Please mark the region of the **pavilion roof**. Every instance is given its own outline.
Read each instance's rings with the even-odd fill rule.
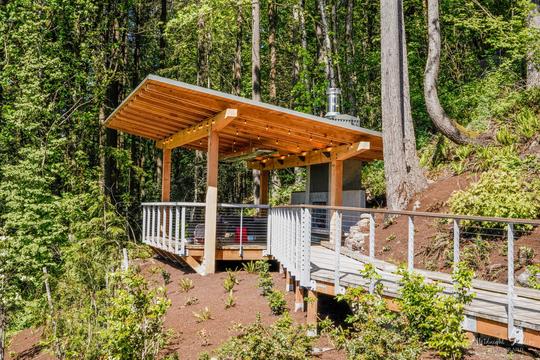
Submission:
[[[301,166],[306,157],[311,158],[318,152],[329,158],[333,150],[363,149],[354,153],[354,157],[365,160],[382,159],[382,136],[379,132],[288,109],[153,75],[149,75],[141,83],[114,111],[105,122],[105,126],[127,133],[155,140],[158,147],[181,147],[206,151],[208,136],[201,136],[205,126],[209,129],[219,126],[219,151],[221,159],[248,156],[255,152],[260,155],[250,161],[250,166],[256,168],[263,167],[268,160],[279,160],[273,167]],[[283,160],[292,156],[296,159],[286,161]]]

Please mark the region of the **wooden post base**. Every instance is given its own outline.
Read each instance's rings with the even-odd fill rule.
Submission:
[[[295,281],[295,312],[301,311],[303,312],[305,307],[304,304],[304,296],[305,298],[304,292],[304,288],[300,287],[300,283],[299,281]]]
[[[285,289],[286,292],[294,291],[294,282],[290,272],[286,271],[285,272],[285,278],[286,282]]]

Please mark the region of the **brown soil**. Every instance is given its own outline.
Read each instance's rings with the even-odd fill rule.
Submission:
[[[209,276],[203,277],[155,259],[150,259],[141,263],[141,269],[149,280],[161,284],[163,280],[159,271],[153,271],[153,269],[163,269],[171,273],[171,282],[167,287],[167,292],[172,304],[166,316],[165,327],[173,331],[173,336],[163,355],[177,352],[180,359],[197,359],[200,353],[210,351],[234,334],[229,330],[233,324],[238,322],[246,324],[254,321],[257,313],[261,314],[262,322],[269,324],[276,320],[276,316],[271,315],[265,298],[259,295],[256,284],[257,276],[242,271],[238,273],[239,284],[235,287],[236,307],[225,310],[224,303],[226,294],[222,286],[226,273],[222,272]],[[12,340],[11,345],[7,359],[31,359],[50,360],[55,358],[38,346],[42,331],[27,329],[17,334]],[[484,360],[503,359],[509,356],[508,350],[497,343],[482,345],[475,341],[466,359]],[[315,358],[326,360],[345,360],[347,355],[343,352],[335,350],[328,338],[322,337],[315,346],[320,352]],[[212,320],[197,323],[193,312],[197,312],[206,307],[211,310]],[[191,278],[196,286],[186,294],[181,292],[178,283],[182,277]],[[276,288],[285,289],[285,281],[279,273],[273,273]],[[305,323],[305,312],[291,313],[296,323]],[[521,354],[514,354],[513,359],[532,359],[535,355],[525,352]],[[197,305],[185,306],[186,299],[193,296],[200,300]],[[290,310],[294,305],[293,293],[287,293],[286,297]],[[208,345],[205,345],[200,333],[201,329],[206,332]],[[422,359],[436,359],[432,354],[427,353]]]
[[[451,268],[447,258],[448,251],[452,250],[452,228],[448,222],[440,221],[434,218],[416,217],[414,221],[415,229],[415,268],[450,272]],[[404,264],[407,259],[408,220],[405,216],[395,217],[388,226],[382,216],[376,216],[376,257],[397,264]],[[450,176],[439,180],[433,183],[423,192],[415,197],[409,205],[408,210],[413,210],[414,205],[418,205],[416,211],[446,213],[451,213],[446,203],[454,191],[465,189],[470,184],[476,181],[476,175],[463,174],[459,176]],[[476,276],[482,279],[494,281],[505,282],[507,268],[505,250],[506,239],[503,237],[489,236],[487,241],[488,249],[485,259],[478,256],[474,263],[478,265]],[[534,250],[536,263],[540,253],[540,229],[536,228],[531,234],[525,234],[516,230],[516,240],[515,245],[516,259],[520,258],[517,253],[521,247],[526,247]],[[473,243],[473,238],[467,239],[467,234],[462,234],[461,249],[468,245]],[[517,262],[516,267],[517,275],[524,269],[523,262]],[[440,236],[446,233],[446,237]]]

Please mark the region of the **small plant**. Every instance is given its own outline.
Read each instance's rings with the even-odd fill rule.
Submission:
[[[527,140],[530,139],[540,132],[540,119],[534,112],[527,108],[518,114],[515,120],[517,127],[517,132],[523,137]]]
[[[216,350],[214,355],[216,359],[220,360],[233,359],[283,359],[298,360],[311,358],[312,346],[316,339],[307,335],[307,327],[294,325],[293,321],[287,312],[273,324],[268,326],[263,324],[259,313],[254,323],[247,325],[236,324],[232,329],[239,334],[233,337],[225,342]]]
[[[383,254],[385,252],[387,252],[391,250],[391,247],[389,246],[383,246],[382,249]]]
[[[198,312],[193,312],[193,314],[197,320],[198,323],[213,319],[210,311],[207,306],[205,308]]]
[[[527,266],[532,264],[535,256],[535,252],[532,248],[525,246],[521,246],[518,251],[518,262],[520,266]]]
[[[270,269],[270,265],[267,261],[261,260],[259,260],[255,262],[255,266],[256,270],[259,274],[264,273],[268,273]]]
[[[386,239],[387,242],[390,242],[396,240],[397,237],[396,234],[393,233],[389,235]]]
[[[530,274],[530,275],[527,281],[529,286],[534,289],[540,290],[540,283],[539,279],[540,271],[540,264],[535,264],[527,267],[527,269]]]
[[[209,334],[207,330],[203,328],[204,329],[199,330],[197,333],[198,336],[201,341],[201,346],[206,347],[210,345],[209,336]]]
[[[191,296],[189,297],[188,297],[184,304],[185,306],[189,306],[194,305],[199,303],[199,299],[197,297]]]
[[[226,292],[231,293],[235,285],[239,283],[237,279],[236,272],[229,270],[227,270],[227,276],[224,281],[223,286]]]
[[[243,263],[243,268],[247,273],[252,274],[256,273],[258,271],[257,264],[257,263],[253,261],[248,261],[250,262]]]
[[[187,293],[192,289],[194,288],[194,284],[192,279],[188,278],[183,278],[179,281],[179,285],[181,292],[186,293]]]
[[[262,295],[265,296],[269,295],[273,288],[273,280],[270,274],[268,273],[261,273],[259,277],[258,282],[258,286]]]
[[[161,269],[161,275],[163,279],[165,285],[167,285],[171,283],[171,275],[167,270],[163,269]]]
[[[496,140],[502,145],[511,145],[519,141],[517,136],[513,134],[513,132],[506,127],[501,127],[503,128],[500,128],[496,135]]]
[[[225,309],[228,309],[233,307],[236,306],[236,300],[232,291],[230,291],[225,301]]]
[[[268,303],[271,310],[272,314],[277,315],[281,315],[285,312],[287,304],[284,294],[280,291],[276,290],[272,290],[268,295],[267,300],[268,298]]]

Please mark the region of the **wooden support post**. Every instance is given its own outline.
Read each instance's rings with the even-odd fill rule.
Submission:
[[[295,312],[302,311],[304,311],[304,296],[305,298],[304,290],[305,289],[300,286],[300,281],[296,281],[295,284]]]
[[[171,177],[171,149],[163,149],[162,152],[162,192],[161,199],[164,203],[170,201]]]
[[[329,206],[342,206],[343,170],[343,160],[333,160],[330,165],[329,188]],[[336,239],[335,240],[336,234],[341,234],[341,232],[335,227],[339,226],[338,221],[336,216],[334,216],[335,211],[330,211],[330,216],[331,220],[330,225],[330,232],[329,237],[330,243],[335,243]]]
[[[269,200],[269,171],[263,169],[260,173],[260,204],[268,204]]]
[[[285,291],[288,292],[293,291],[294,289],[294,282],[291,273],[288,271],[285,272],[286,280]]]
[[[314,336],[317,334],[318,312],[318,294],[312,290],[308,290],[307,309],[307,324],[312,328],[308,332],[309,335]]]
[[[217,196],[218,174],[219,139],[218,132],[210,131],[208,139],[207,164],[207,190],[206,195],[205,218],[204,263],[203,261],[204,274],[213,274],[215,271],[216,247],[216,230],[217,208]]]

